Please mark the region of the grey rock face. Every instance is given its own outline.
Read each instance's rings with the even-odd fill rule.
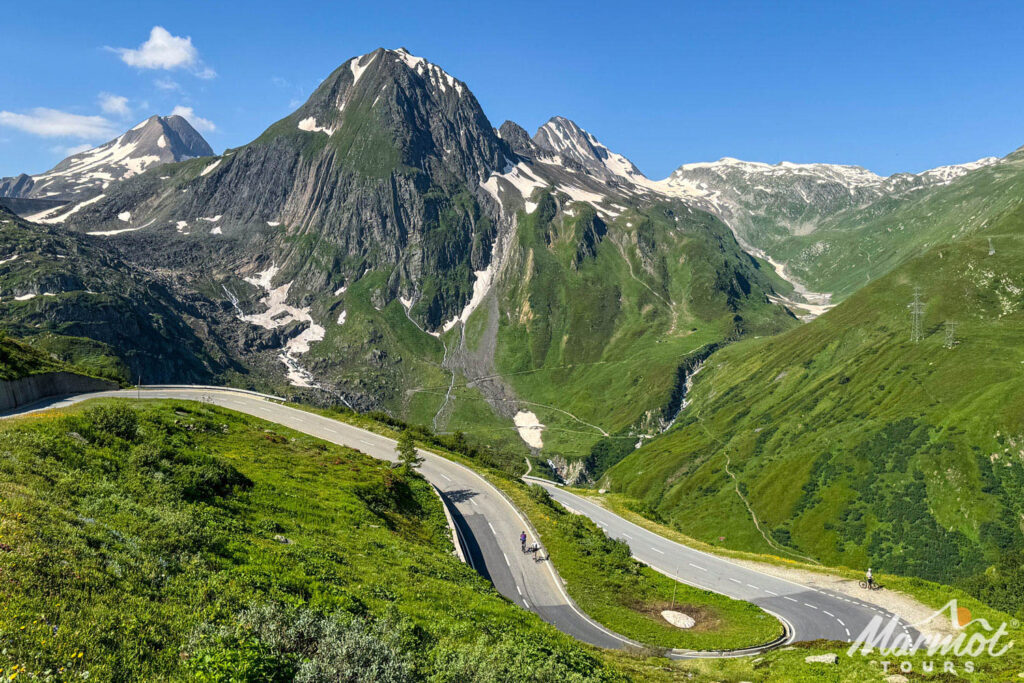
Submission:
[[[350,60],[334,71],[296,112],[272,125],[258,139],[215,160],[171,168],[164,182],[150,173],[111,187],[103,201],[79,209],[65,224],[87,230],[124,228],[117,215],[129,210],[133,224],[185,222],[193,226],[202,218],[219,217],[224,234],[240,236],[234,257],[279,266],[282,278],[295,282],[289,297],[301,302],[355,279],[368,270],[398,267],[388,283],[385,299],[419,294],[413,315],[431,330],[459,311],[472,292],[472,272],[487,267],[499,209],[479,185],[512,154],[507,144],[498,138],[470,89],[435,65],[401,50],[379,50]]]
[[[0,197],[20,198],[28,196],[34,182],[31,177],[25,174],[20,174],[17,176],[0,179]]]
[[[512,121],[506,120],[498,130],[498,134],[501,139],[508,143],[511,149],[518,154],[532,154],[536,151],[536,147],[526,130]]]

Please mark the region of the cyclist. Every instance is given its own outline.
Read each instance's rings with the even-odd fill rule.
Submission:
[[[521,532],[520,536],[521,548],[523,553],[527,552],[526,551],[526,546],[527,536],[525,530]]]
[[[873,574],[871,568],[868,568],[866,574],[866,580],[867,586],[869,590],[874,588]]]

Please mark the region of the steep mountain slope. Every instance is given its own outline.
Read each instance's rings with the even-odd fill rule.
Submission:
[[[98,238],[70,234],[58,228],[29,224],[0,207],[0,324],[7,332],[65,361],[74,362],[93,373],[124,381],[142,378],[144,382],[211,381],[223,373],[241,368],[229,347],[214,330],[218,317],[217,306],[199,294],[177,285],[156,273],[145,273],[123,261]]]
[[[990,157],[966,164],[940,167],[917,174],[901,173],[884,178],[860,167],[825,164],[763,164],[726,158],[717,162],[686,164],[657,185],[660,190],[687,199],[719,216],[730,225],[741,242],[772,261],[793,280],[815,290],[832,293],[837,301],[929,246],[971,230],[1004,207],[973,206],[972,211],[957,215],[958,230],[946,225],[924,227],[936,210],[931,204],[960,190],[960,196],[978,199],[994,189],[1009,197],[1005,190],[1017,182],[1016,178],[998,188],[985,188],[986,184],[1002,182],[1020,173],[1011,156],[1004,159]],[[858,258],[847,258],[853,248]]]
[[[775,250],[777,257],[785,261],[795,276],[826,290],[845,295],[889,271],[907,259],[925,252],[931,247],[978,233],[1006,212],[1013,210],[1024,202],[1024,152],[1018,151],[998,161],[943,182],[885,197],[865,207],[847,209],[824,218],[813,233],[795,235],[779,243]]]
[[[809,555],[825,562],[951,581],[966,578],[1024,547],[1020,520],[1024,518],[1024,404],[1014,399],[1023,389],[1024,277],[1019,266],[1024,255],[1024,208],[1017,204],[973,234],[931,249],[869,285],[817,320],[774,338],[746,340],[713,354],[695,380],[676,428],[636,451],[610,470],[601,484],[637,497],[686,532],[733,547]],[[915,286],[921,292],[923,340],[912,343],[910,311]]]
[[[181,116],[174,115],[166,117],[153,116],[137,125],[119,137],[95,148],[70,156],[49,171],[35,176],[22,175],[0,179],[0,197],[31,199],[57,199],[80,203],[98,196],[112,184],[165,164],[213,154],[213,150],[197,131]],[[42,211],[33,219],[49,222],[61,222],[64,211]]]

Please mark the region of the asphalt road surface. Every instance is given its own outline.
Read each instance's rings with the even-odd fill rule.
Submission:
[[[772,576],[737,564],[727,559],[706,553],[672,541],[645,529],[586,499],[548,482],[530,477],[530,482],[543,486],[554,499],[573,511],[591,518],[609,536],[628,543],[634,557],[661,572],[689,584],[752,603],[783,620],[791,630],[794,642],[821,639],[848,641],[854,640],[874,617],[883,616],[887,621],[895,615],[877,606],[854,599],[840,593],[815,589]],[[916,639],[917,632],[901,620],[898,630]]]
[[[502,493],[469,468],[426,451],[419,451],[424,460],[418,471],[439,490],[453,516],[467,561],[504,596],[581,641],[605,648],[640,647],[637,643],[607,629],[584,614],[570,598],[551,563],[521,551],[519,537],[525,530],[529,544],[539,540],[525,518]],[[646,564],[685,583],[754,603],[780,619],[786,625],[786,637],[768,647],[799,640],[853,640],[874,616],[893,616],[878,607],[837,594],[820,591],[752,570],[674,542],[646,530],[593,503],[549,483],[531,479],[531,483],[542,484],[556,500],[576,512],[590,517],[609,535],[629,543],[633,555]],[[393,440],[341,422],[277,403],[257,394],[213,387],[159,387],[85,394],[48,400],[18,409],[17,414],[62,407],[88,399],[107,397],[204,401],[261,418],[390,462],[398,459]],[[724,652],[669,651],[671,657],[737,656],[764,651],[765,647],[753,647],[747,650]],[[913,637],[917,634],[901,623],[900,627]]]

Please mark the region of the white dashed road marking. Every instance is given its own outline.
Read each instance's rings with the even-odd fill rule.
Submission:
[[[707,569],[705,568],[692,563],[688,563],[690,566],[702,571],[707,571]]]
[[[806,606],[813,609],[818,609],[816,606],[808,603],[802,603]]]
[[[665,554],[664,551],[652,547],[651,549],[654,551],[659,553],[660,554]]]
[[[452,480],[447,476],[443,474],[440,474],[440,476],[444,478],[447,481],[451,482]]]

